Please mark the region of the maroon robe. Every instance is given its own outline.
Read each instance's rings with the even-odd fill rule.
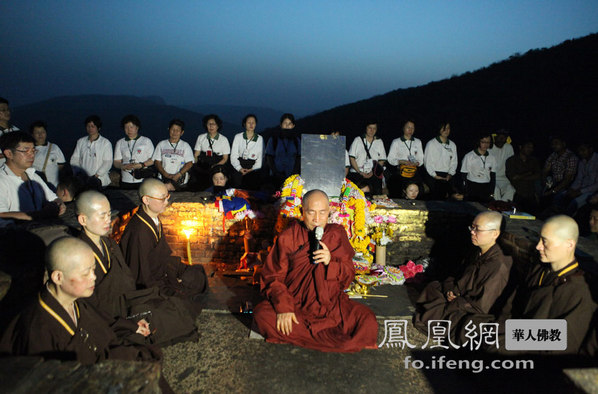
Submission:
[[[435,281],[429,283],[420,295],[416,303],[417,311],[414,318],[414,326],[426,334],[428,330],[428,320],[451,320],[451,333],[454,338],[459,336],[457,332],[467,316],[477,314],[488,314],[507,284],[512,264],[512,258],[504,255],[499,245],[495,244],[485,254],[478,254],[474,261],[467,265],[462,275],[457,279],[450,277],[442,283]],[[446,299],[446,294],[449,290],[459,297],[450,302]]]
[[[167,345],[186,340],[193,340],[197,338],[194,315],[189,307],[185,305],[185,301],[178,298],[165,296],[155,287],[137,290],[134,277],[125,262],[118,244],[113,240],[107,237],[101,237],[102,251],[96,245],[83,231],[79,237],[92,248],[96,261],[95,273],[96,277],[96,284],[93,295],[86,299],[87,303],[115,318],[127,318],[135,322],[144,319],[150,323],[151,335],[144,339],[156,344]]]
[[[135,215],[131,218],[124,231],[120,242],[120,246],[126,261],[134,277],[137,288],[141,289],[153,287],[157,287],[166,294],[193,299],[207,290],[208,284],[203,265],[194,265],[190,266],[182,263],[180,257],[172,255],[172,251],[163,235],[162,224],[156,225],[150,216],[140,207]]]
[[[117,334],[137,329],[137,324],[123,319],[119,319],[115,321],[82,300],[77,300],[74,305],[77,316],[77,324],[75,324],[67,312],[44,286],[38,297],[22,312],[13,320],[3,335],[0,348],[2,353],[8,353],[15,356],[24,355],[40,356],[48,359],[75,360],[83,364],[91,364],[108,359],[119,359],[135,361],[160,361],[161,353],[159,349],[150,345],[139,345],[130,343]]]
[[[279,236],[266,261],[261,275],[261,290],[267,299],[257,305],[254,311],[255,323],[268,342],[277,343],[287,343],[323,351],[346,352],[355,352],[367,347],[376,347],[378,325],[374,313],[366,306],[350,300],[344,291],[352,281],[355,275],[352,259],[354,251],[342,226],[334,224],[327,224],[322,240],[330,250],[331,260],[328,266],[311,263],[310,258],[308,231],[302,223],[294,222]],[[292,331],[290,335],[285,335],[276,330],[276,314],[294,312],[300,324],[292,323]]]

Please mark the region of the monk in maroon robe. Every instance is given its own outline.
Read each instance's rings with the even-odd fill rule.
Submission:
[[[256,306],[254,313],[255,324],[269,343],[287,343],[328,352],[355,352],[365,348],[376,348],[378,325],[374,313],[366,306],[350,300],[343,290],[349,286],[355,275],[352,259],[354,251],[342,226],[327,223],[329,212],[329,199],[323,191],[314,190],[307,193],[303,200],[303,223],[294,222],[279,236],[264,265],[261,278],[261,291],[267,299]],[[313,238],[316,226],[324,229],[320,243]],[[321,249],[309,245],[320,245]]]

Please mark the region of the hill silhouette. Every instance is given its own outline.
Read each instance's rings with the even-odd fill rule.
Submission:
[[[436,135],[439,123],[445,120],[451,123],[451,138],[458,144],[460,157],[471,149],[474,138],[482,132],[495,131],[502,128],[510,130],[515,144],[525,138],[534,139],[542,152],[547,150],[549,135],[560,135],[566,137],[571,147],[585,139],[595,139],[598,123],[598,33],[581,38],[567,41],[548,49],[533,49],[524,54],[514,54],[510,58],[475,71],[417,87],[396,90],[364,100],[335,108],[297,120],[297,130],[307,133],[326,133],[338,131],[347,136],[348,145],[365,130],[365,122],[369,119],[377,119],[379,123],[379,134],[388,149],[392,140],[400,136],[404,119],[414,119],[416,126],[416,136],[425,143]],[[266,136],[270,135],[275,129],[264,130]]]
[[[265,107],[226,105],[201,104],[199,105],[178,105],[179,107],[200,113],[216,113],[225,121],[237,125],[237,132],[242,131],[241,122],[244,116],[250,113],[255,114],[258,118],[258,130],[278,126],[280,118],[284,111],[274,109]]]
[[[117,95],[81,95],[59,97],[14,108],[12,116],[13,121],[23,130],[27,130],[29,124],[38,119],[46,121],[48,125],[48,139],[61,147],[68,159],[75,145],[77,139],[86,135],[84,120],[89,114],[96,114],[101,117],[103,124],[101,134],[114,143],[125,135],[119,123],[123,116],[131,113],[137,115],[141,121],[141,128],[140,133],[150,138],[155,144],[168,137],[168,125],[171,119],[179,118],[185,121],[186,125],[183,139],[193,147],[198,135],[205,132],[202,122],[204,114],[166,104],[160,97],[155,96],[142,98],[133,96]],[[234,135],[241,131],[240,125],[225,122],[221,131],[231,142]]]

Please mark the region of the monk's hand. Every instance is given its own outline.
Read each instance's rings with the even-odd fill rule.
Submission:
[[[136,333],[143,335],[145,337],[146,337],[151,333],[149,327],[149,323],[144,319],[141,320],[137,322],[138,326]]]
[[[451,291],[449,291],[446,293],[446,297],[449,302],[451,302],[458,297]]]
[[[318,250],[313,253],[314,263],[321,263],[327,266],[330,263],[331,259],[331,255],[329,250],[327,246],[321,241],[319,241],[319,242],[322,247],[323,248]]]
[[[276,327],[278,331],[285,335],[289,335],[292,331],[292,323],[298,324],[299,323],[294,312],[290,312],[286,313],[278,313],[276,317]]]

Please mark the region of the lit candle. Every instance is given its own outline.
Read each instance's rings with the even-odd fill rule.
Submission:
[[[190,243],[190,237],[191,235],[194,231],[194,229],[191,229],[187,228],[182,230],[185,235],[186,235],[187,239],[187,249],[188,261],[189,265],[192,265],[192,261]]]

